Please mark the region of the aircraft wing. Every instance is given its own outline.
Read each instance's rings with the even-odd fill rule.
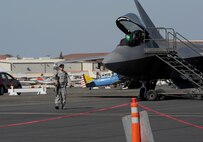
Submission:
[[[85,82],[86,86],[87,87],[91,87],[106,86],[111,85],[119,81],[119,79],[118,75],[114,75],[110,77],[105,77],[98,79],[94,79],[85,74],[83,74],[83,78]]]
[[[107,56],[96,56],[98,57],[94,57],[82,58],[70,60],[66,60],[57,62],[54,64],[57,65],[64,63],[62,64],[67,63],[78,62],[85,61],[98,60],[102,60]]]

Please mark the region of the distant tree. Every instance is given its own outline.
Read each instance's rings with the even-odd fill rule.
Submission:
[[[64,59],[62,52],[60,52],[59,59]]]
[[[5,54],[5,56],[10,57],[14,57],[10,54]]]

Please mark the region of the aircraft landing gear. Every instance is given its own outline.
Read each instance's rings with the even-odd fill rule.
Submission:
[[[162,89],[158,89],[157,91],[156,89],[156,92],[158,96],[158,100],[162,100],[166,99],[166,96],[163,94],[167,92],[166,91]]]
[[[146,94],[148,102],[149,101],[153,101],[157,100],[157,92],[154,90],[150,90],[146,92],[148,93]]]
[[[165,91],[162,89],[155,90],[156,84],[157,81],[148,81],[144,83],[143,81],[143,85],[140,89],[139,96],[140,100],[143,100],[141,101],[145,100],[150,101],[161,100],[165,99],[165,97],[163,94]]]
[[[146,101],[146,94],[147,90],[146,87],[141,87],[140,89],[139,96],[140,100],[144,101],[145,99]]]

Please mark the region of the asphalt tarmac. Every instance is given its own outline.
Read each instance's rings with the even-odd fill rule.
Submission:
[[[72,88],[68,90],[66,110],[55,110],[54,105],[54,93],[50,89],[47,95],[37,95],[34,93],[25,93],[18,96],[8,96],[8,94],[0,97],[0,141],[3,142],[78,142],[126,142],[124,131],[122,124],[122,117],[130,114],[130,102],[132,97],[136,97],[138,94],[138,90],[124,90],[114,89],[108,90],[102,89],[96,90],[92,90],[77,88]],[[155,142],[203,142],[203,100],[195,100],[180,98],[172,98],[172,99],[161,101],[155,101],[151,102],[147,101],[139,101],[139,111],[146,110],[148,111],[151,127]]]

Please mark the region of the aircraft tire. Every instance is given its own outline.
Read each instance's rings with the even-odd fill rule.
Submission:
[[[149,90],[147,93],[147,100],[149,101],[153,101],[157,100],[157,98],[158,96],[156,91],[154,90]]]

